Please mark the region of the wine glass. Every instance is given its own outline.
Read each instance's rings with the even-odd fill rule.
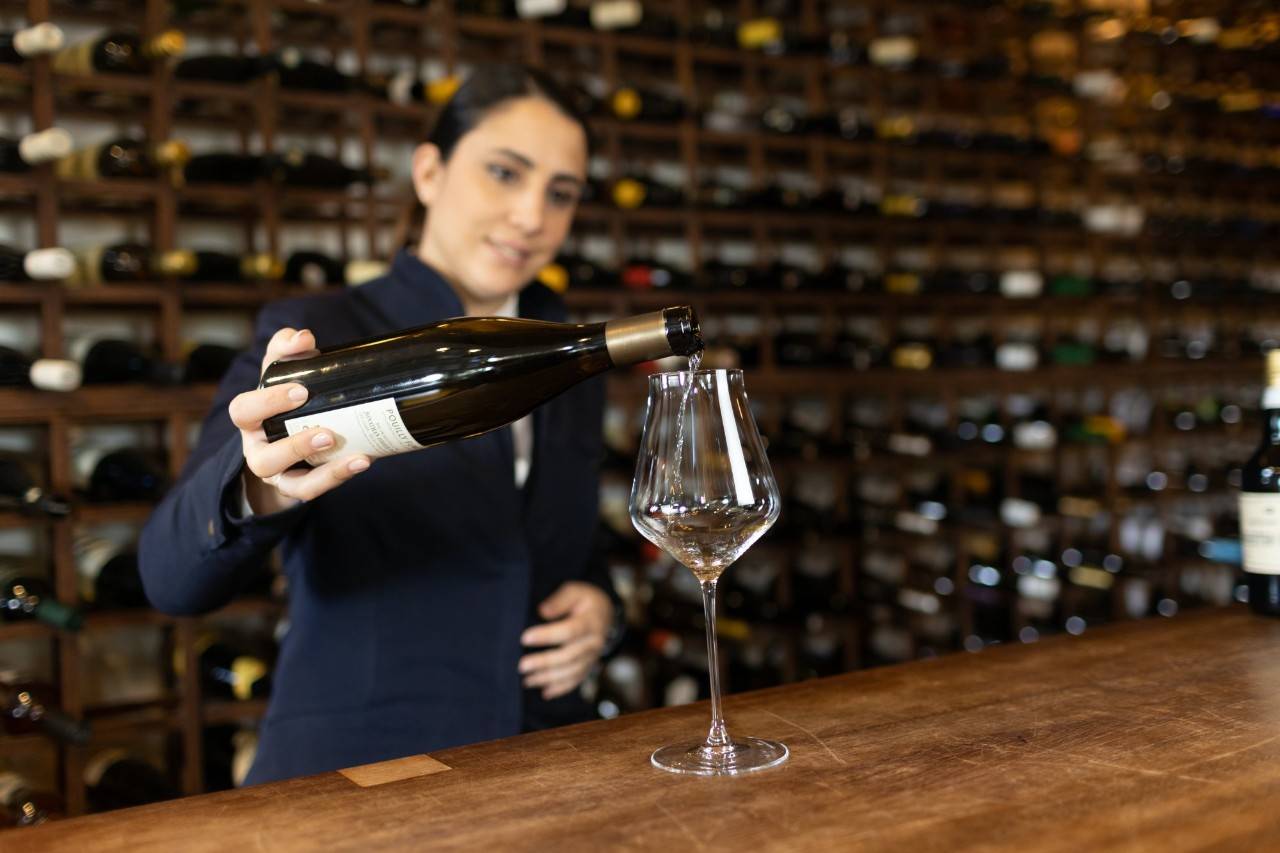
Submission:
[[[716,584],[720,574],[770,528],[780,513],[780,496],[747,399],[741,370],[718,369],[657,373],[650,377],[645,423],[630,502],[630,517],[640,533],[692,571],[701,583],[705,613],[712,719],[706,741],[665,745],[651,755],[653,766],[675,773],[699,775],[735,775],[780,765],[790,753],[783,743],[755,738],[731,738],[722,717],[717,650],[715,607]]]

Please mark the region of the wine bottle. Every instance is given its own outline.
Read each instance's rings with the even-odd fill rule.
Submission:
[[[1250,608],[1253,612],[1270,616],[1280,616],[1280,349],[1272,349],[1266,355],[1266,386],[1261,403],[1263,431],[1262,439],[1257,449],[1242,467],[1241,491],[1239,499],[1239,519],[1245,576]]]
[[[195,642],[199,663],[202,694],[207,697],[243,701],[267,696],[271,688],[271,679],[268,665],[263,659],[220,639],[212,634],[202,634]],[[174,659],[175,669],[180,677],[185,673],[184,657],[175,650]]]
[[[542,403],[579,382],[614,367],[672,355],[691,355],[703,349],[697,318],[691,308],[679,307],[598,324],[562,324],[515,318],[456,318],[375,339],[325,349],[311,359],[273,362],[262,375],[262,388],[298,381],[308,389],[308,401],[300,408],[263,422],[268,439],[274,441],[312,426],[325,426],[338,434],[334,450],[307,458],[313,465],[339,454],[362,453],[380,457],[487,432],[523,417]]]
[[[77,471],[88,471],[86,497],[93,502],[150,501],[158,500],[167,488],[168,480],[161,465],[149,454],[133,448],[123,448],[106,452],[93,447],[77,453],[76,466]]]
[[[393,103],[405,106],[420,104],[440,105],[448,101],[460,85],[460,79],[455,76],[445,76],[429,81],[423,81],[412,71],[404,71],[393,75],[370,75],[364,82],[364,88],[376,96]]]
[[[179,55],[185,49],[185,37],[180,31],[168,30],[146,40],[134,32],[111,32],[59,50],[54,56],[52,61],[54,72],[70,74],[91,74],[97,72],[144,74],[149,73],[156,61]]]
[[[274,63],[280,86],[285,89],[339,93],[344,93],[352,89],[352,79],[334,67],[304,58],[298,50],[291,48],[279,52]]]
[[[180,793],[164,774],[147,761],[128,755],[123,749],[110,749],[97,754],[86,764],[83,777],[88,803],[97,812],[148,804],[178,798]]]
[[[252,280],[274,280],[280,278],[283,272],[283,265],[269,254],[249,254],[241,256],[228,253],[208,250],[177,250],[161,254],[153,260],[151,266],[156,275],[176,277],[189,282],[216,282],[225,283]]]
[[[164,385],[177,383],[181,375],[179,367],[165,363],[134,342],[122,339],[84,336],[72,340],[67,349],[72,358],[81,365],[82,380],[85,385],[145,382]]]
[[[73,361],[65,359],[31,359],[18,351],[0,344],[0,386],[21,387],[29,387],[50,391],[70,391],[80,386],[81,379],[81,366]]]
[[[0,727],[9,734],[18,735],[38,733],[69,744],[83,745],[89,740],[90,728],[87,722],[74,719],[57,708],[57,694],[53,687],[45,683],[31,680],[11,670],[0,671]]]
[[[24,252],[7,246],[0,246],[0,281],[7,282],[46,281],[55,281],[67,278],[74,274],[76,267],[75,256],[68,250],[61,248],[38,249]]]
[[[148,282],[155,278],[172,275],[179,276],[196,267],[198,261],[192,253],[178,250],[156,252],[142,244],[129,242],[78,249],[75,254],[77,262],[74,274],[67,278],[68,286],[98,286],[109,283]]]
[[[609,98],[609,108],[614,117],[626,121],[637,120],[641,121],[670,122],[678,121],[686,115],[686,107],[684,101],[680,99],[649,90],[644,90],[634,87],[619,87]]]
[[[232,725],[205,726],[202,735],[204,764],[203,775],[205,792],[227,790],[243,785],[248,772],[256,755],[258,740],[258,733],[252,726]]]
[[[70,133],[63,128],[54,127],[28,134],[17,140],[6,138],[0,138],[0,172],[27,172],[31,166],[54,161],[69,155],[73,149],[73,139]]]
[[[186,384],[209,383],[218,382],[230,367],[240,352],[237,349],[223,345],[211,343],[204,343],[193,347],[186,359],[182,380]]]
[[[36,790],[26,779],[14,772],[0,772],[0,827],[6,826],[18,828],[43,824],[48,821],[62,817],[65,813],[65,805],[60,797],[52,793]]]
[[[55,23],[43,22],[17,31],[0,33],[0,63],[11,64],[19,64],[30,58],[54,53],[63,47],[65,40],[64,32]]]
[[[320,289],[326,286],[335,285],[339,286],[345,283],[345,263],[320,252],[303,250],[291,253],[285,263],[281,281],[290,284],[299,284],[311,289]]]
[[[307,152],[294,148],[284,153],[265,158],[267,173],[274,181],[289,186],[339,189],[358,183],[372,183],[384,175],[380,169],[359,169],[349,167],[334,158]]]
[[[611,189],[611,196],[615,204],[620,208],[628,210],[644,207],[653,208],[678,207],[685,205],[685,196],[681,189],[641,177],[625,177],[615,182]]]
[[[687,290],[691,285],[691,277],[687,272],[652,261],[634,260],[627,263],[623,268],[620,275],[620,281],[626,288],[636,290],[664,289],[675,291]]]
[[[271,57],[210,54],[182,59],[176,64],[173,72],[175,78],[223,83],[234,83],[243,84],[267,74],[275,68],[275,62]]]
[[[149,606],[139,571],[136,549],[104,538],[84,537],[75,542],[75,555],[81,600],[95,608],[140,608]]]
[[[60,179],[87,180],[117,179],[121,178],[140,179],[155,178],[162,168],[181,168],[191,156],[189,150],[183,142],[171,141],[155,144],[128,138],[121,138],[81,149],[55,162],[55,173]]]
[[[15,566],[0,564],[0,616],[6,621],[36,620],[59,629],[74,631],[82,626],[82,615],[74,608],[64,605],[57,601],[47,584],[42,580],[22,574],[24,570]]]
[[[251,184],[258,180],[271,177],[274,160],[261,155],[230,152],[209,152],[192,156],[183,164],[182,175],[184,182],[191,184],[217,184],[240,185]]]
[[[66,516],[70,511],[70,507],[66,500],[48,493],[38,485],[33,477],[28,460],[8,455],[0,455],[0,510],[13,511],[31,515],[42,514],[58,517]]]

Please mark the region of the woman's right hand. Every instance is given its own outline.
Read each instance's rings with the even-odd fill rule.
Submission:
[[[334,440],[332,433],[322,428],[311,428],[274,442],[268,442],[263,426],[265,419],[299,408],[307,399],[307,389],[299,383],[287,383],[238,394],[229,404],[228,411],[233,424],[240,430],[245,462],[244,481],[246,497],[255,514],[268,514],[316,498],[369,467],[370,458],[362,454],[342,456],[313,469],[288,470],[294,465],[317,451],[332,447]],[[296,330],[286,327],[276,332],[268,343],[261,370],[278,360],[304,357],[315,352],[315,338],[309,330]]]

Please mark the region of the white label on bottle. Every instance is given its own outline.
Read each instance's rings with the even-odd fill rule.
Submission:
[[[365,454],[374,459],[420,449],[424,446],[415,440],[401,418],[394,399],[389,398],[304,416],[287,419],[284,424],[290,436],[313,427],[322,427],[334,433],[335,443],[330,449],[309,455],[306,460],[315,467],[338,457],[355,454]]]
[[[1243,553],[1243,568],[1250,573],[1280,575],[1280,494],[1241,493],[1239,505],[1240,524]]]

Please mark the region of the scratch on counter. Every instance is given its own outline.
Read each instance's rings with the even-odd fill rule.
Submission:
[[[705,849],[705,846],[699,838],[694,834],[682,820],[679,815],[673,812],[669,809],[660,801],[655,801],[655,805],[672,820],[679,829],[696,845],[699,850]]]
[[[825,749],[832,758],[842,765],[847,765],[847,762],[838,755],[818,736],[813,732],[808,729],[785,718],[771,711],[764,710],[765,713],[775,717],[782,722],[799,730],[810,737]]]
[[[1280,738],[1280,734],[1276,734],[1256,743],[1210,757],[1196,760],[1184,765],[1181,765],[1178,769],[1216,761],[1261,747]]]

